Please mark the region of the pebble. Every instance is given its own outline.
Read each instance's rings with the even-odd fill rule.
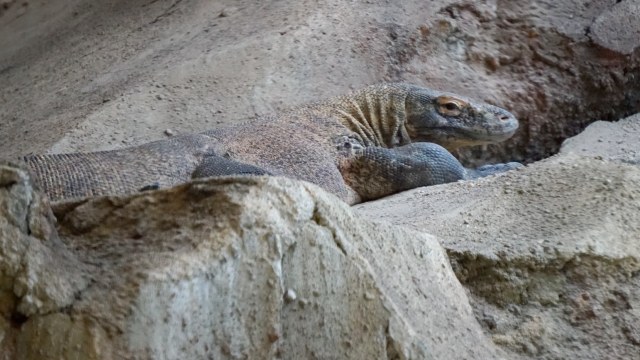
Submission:
[[[285,292],[284,297],[285,301],[290,302],[294,301],[297,299],[297,295],[295,291],[293,289],[289,289]]]

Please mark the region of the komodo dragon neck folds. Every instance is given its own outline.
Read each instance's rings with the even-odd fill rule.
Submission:
[[[408,84],[378,84],[322,102],[299,107],[276,115],[261,117],[251,122],[196,134],[176,136],[170,139],[117,150],[86,153],[31,155],[24,158],[38,183],[53,201],[79,197],[133,193],[151,187],[168,187],[202,177],[241,174],[264,175],[282,175],[315,183],[351,204],[380,197],[412,188],[474,178],[504,171],[517,167],[517,163],[490,165],[474,170],[466,169],[447,151],[463,146],[500,142],[511,137],[519,126],[513,114],[495,106],[475,102],[459,96]]]

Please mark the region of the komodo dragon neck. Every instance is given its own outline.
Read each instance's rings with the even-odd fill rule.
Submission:
[[[405,102],[409,88],[404,84],[379,84],[370,86],[352,93],[303,107],[300,111],[311,111],[318,114],[338,118],[342,124],[360,136],[364,146],[394,147],[407,144],[411,142],[405,126],[406,120]]]

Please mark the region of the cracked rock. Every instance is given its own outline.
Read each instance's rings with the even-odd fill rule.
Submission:
[[[27,217],[47,213],[48,205],[32,187],[27,175],[16,167],[4,166],[0,177],[18,180],[0,188],[0,253],[0,304],[1,318],[0,325],[0,350],[10,358],[41,359],[45,354],[51,358],[282,358],[399,358],[403,359],[502,358],[503,353],[485,337],[475,319],[464,290],[454,276],[443,250],[434,237],[399,227],[371,223],[354,216],[353,211],[339,199],[310,184],[274,177],[209,179],[173,188],[123,197],[98,198],[55,204],[56,228],[51,216],[39,221],[52,227],[46,238],[38,239],[24,232]],[[32,198],[30,207],[42,210],[25,212],[20,205],[24,198]],[[8,218],[13,215],[23,223],[9,224]]]

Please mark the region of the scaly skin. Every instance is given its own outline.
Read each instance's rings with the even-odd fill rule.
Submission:
[[[25,160],[40,185],[53,201],[78,197],[130,193],[145,189],[171,186],[199,177],[241,174],[259,175],[266,174],[286,176],[315,183],[351,204],[383,196],[414,187],[436,184],[481,176],[510,169],[511,165],[488,166],[477,171],[466,169],[444,149],[452,150],[458,147],[503,141],[513,135],[518,126],[517,119],[507,111],[491,105],[474,102],[459,96],[408,84],[379,84],[322,102],[303,106],[271,116],[262,117],[243,124],[112,151],[89,153],[27,156]],[[411,168],[396,166],[401,159]]]

